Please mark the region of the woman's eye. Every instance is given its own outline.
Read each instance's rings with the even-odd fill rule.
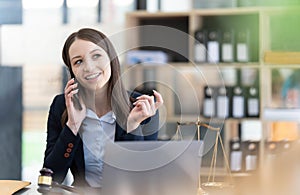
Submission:
[[[76,65],[80,65],[82,62],[82,60],[78,60],[73,64]]]
[[[95,54],[91,57],[93,57],[93,59],[97,59],[102,56],[99,54]]]

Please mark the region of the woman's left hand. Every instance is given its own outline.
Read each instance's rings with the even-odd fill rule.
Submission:
[[[133,103],[134,107],[131,111],[128,117],[127,124],[127,131],[128,133],[135,129],[139,126],[142,121],[156,114],[156,110],[157,111],[159,107],[163,105],[163,99],[161,95],[161,94],[154,90],[153,89],[154,95],[154,96],[144,95],[137,97],[135,102]],[[154,97],[155,96],[156,100],[155,102]]]

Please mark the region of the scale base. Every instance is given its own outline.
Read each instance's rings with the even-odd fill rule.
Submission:
[[[229,183],[223,182],[205,182],[207,183],[202,183],[202,186],[207,189],[220,189],[229,188],[233,188],[234,186],[234,185]]]
[[[205,191],[200,187],[199,187],[197,191],[197,195],[207,195],[209,194]]]

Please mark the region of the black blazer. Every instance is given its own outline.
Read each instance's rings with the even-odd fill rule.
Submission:
[[[56,96],[53,101],[50,107],[47,124],[47,143],[45,152],[44,161],[43,167],[50,168],[54,172],[52,176],[54,181],[61,183],[64,179],[69,169],[73,175],[74,179],[73,186],[88,186],[85,180],[85,168],[83,148],[83,143],[79,135],[75,136],[72,132],[67,125],[61,127],[61,118],[62,114],[66,108],[65,103],[65,99],[63,94]],[[147,123],[138,127],[133,134],[128,133],[117,124],[116,123],[115,141],[128,141],[149,140],[153,140],[157,139],[159,118],[157,110],[157,114],[150,118],[145,120],[142,124]],[[146,136],[142,136],[150,130],[153,132],[153,129],[155,129],[154,133]]]

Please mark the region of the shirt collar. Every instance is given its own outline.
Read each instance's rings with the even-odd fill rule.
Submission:
[[[112,112],[114,111],[110,111],[101,117],[99,118],[95,112],[90,109],[87,109],[86,113],[86,117],[89,118],[99,120],[102,122],[103,122],[107,123],[112,124],[116,121],[116,117],[114,113]]]

